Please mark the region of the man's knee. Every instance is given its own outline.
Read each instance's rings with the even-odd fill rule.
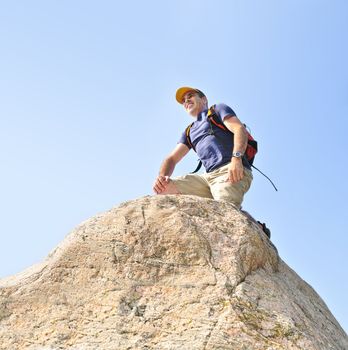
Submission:
[[[237,195],[229,193],[222,193],[224,194],[217,195],[214,199],[228,202],[233,204],[236,208],[240,209],[244,197],[242,193],[242,195]]]
[[[243,179],[237,183],[230,183],[226,182],[217,184],[213,187],[212,191],[214,199],[221,200],[229,202],[233,204],[238,208],[240,208],[244,198],[245,193],[247,192],[250,187],[251,180],[247,179]]]

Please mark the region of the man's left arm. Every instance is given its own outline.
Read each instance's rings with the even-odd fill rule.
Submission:
[[[245,153],[247,146],[248,139],[246,130],[244,126],[236,116],[229,115],[225,117],[223,121],[225,125],[234,135],[234,140],[233,153],[239,152],[243,154]],[[232,157],[229,166],[229,171],[228,178],[226,181],[230,182],[235,183],[241,180],[244,176],[244,167],[242,161],[242,157]]]

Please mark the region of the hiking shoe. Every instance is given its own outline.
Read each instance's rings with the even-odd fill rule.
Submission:
[[[270,240],[271,234],[271,232],[269,228],[268,229],[265,223],[261,223],[260,221],[257,221],[258,223],[261,227],[263,231],[267,236]]]

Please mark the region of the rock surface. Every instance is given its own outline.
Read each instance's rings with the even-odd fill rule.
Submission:
[[[212,349],[255,350],[264,349],[348,350],[348,338],[317,293],[280,259],[275,248],[257,225],[230,204],[201,198],[186,196],[159,196],[143,198],[125,203],[83,223],[70,233],[42,264],[33,267],[22,273],[0,281],[0,349],[13,350],[22,349],[35,350],[64,349],[77,350],[156,349],[205,350]]]

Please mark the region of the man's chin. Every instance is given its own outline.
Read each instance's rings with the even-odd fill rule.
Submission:
[[[197,114],[195,110],[187,110],[187,112],[190,116],[195,117],[197,117]]]

